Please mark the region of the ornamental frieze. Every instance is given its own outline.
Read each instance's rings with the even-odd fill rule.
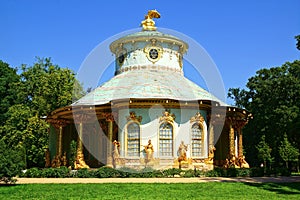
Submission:
[[[59,127],[63,127],[67,126],[68,122],[69,123],[67,120],[63,119],[47,119],[48,124],[49,123],[57,129],[61,128]]]

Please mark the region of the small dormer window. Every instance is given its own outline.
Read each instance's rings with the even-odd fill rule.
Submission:
[[[116,54],[117,56],[117,58],[116,59],[119,66],[122,66],[127,56],[127,51],[123,46],[122,44],[121,44],[118,49]]]
[[[125,58],[124,54],[122,54],[118,56],[118,62],[119,66],[123,66],[122,65],[124,62]]]

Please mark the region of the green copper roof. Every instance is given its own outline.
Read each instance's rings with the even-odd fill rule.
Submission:
[[[108,103],[113,100],[118,100],[134,98],[139,99],[170,99],[183,101],[204,100],[209,100],[218,102],[222,105],[226,105],[214,96],[191,81],[186,78],[182,75],[171,71],[165,71],[149,70],[145,69],[143,70],[137,70],[125,72],[121,74],[114,77],[85,96],[72,104],[72,106],[81,105],[100,105]]]

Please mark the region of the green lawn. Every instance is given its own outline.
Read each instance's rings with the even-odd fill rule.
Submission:
[[[0,199],[51,199],[109,199],[153,199],[157,200],[164,199],[244,199],[263,199],[267,200],[274,199],[300,199],[300,183],[252,183],[208,182],[206,183],[186,183],[164,184],[126,183],[118,184],[114,183],[110,184],[29,184],[10,186],[0,186]]]

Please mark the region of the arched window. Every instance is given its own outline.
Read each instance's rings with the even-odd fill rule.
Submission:
[[[130,156],[135,157],[139,157],[140,153],[140,127],[138,123],[134,122],[127,124],[127,155]]]
[[[173,156],[173,128],[172,124],[165,122],[160,125],[159,132],[159,155],[162,157],[168,157]]]
[[[192,126],[192,150],[192,157],[198,157],[202,156],[202,135],[203,131],[202,128],[199,123],[194,123]]]

